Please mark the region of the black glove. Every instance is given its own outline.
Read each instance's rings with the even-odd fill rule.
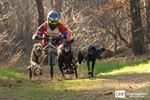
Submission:
[[[68,41],[65,39],[63,40],[64,44],[68,44]]]
[[[49,41],[49,37],[45,37],[44,39],[45,41]]]
[[[71,38],[70,43],[73,43],[74,41],[74,39],[72,39]]]
[[[40,35],[36,35],[36,39],[38,40],[42,40],[42,37]]]
[[[62,33],[60,36],[60,40],[64,39],[64,35]]]

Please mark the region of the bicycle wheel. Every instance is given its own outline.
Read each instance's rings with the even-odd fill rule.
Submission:
[[[50,75],[53,80],[53,67],[56,63],[56,54],[52,51],[51,50],[48,54],[48,63],[50,67]]]

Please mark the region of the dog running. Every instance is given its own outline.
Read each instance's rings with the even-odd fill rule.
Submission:
[[[76,62],[77,62],[74,57],[73,54],[71,47],[71,43],[73,43],[73,39],[72,41],[67,41],[69,42],[65,43],[64,44],[61,49],[61,50],[58,54],[58,65],[63,77],[65,78],[65,74],[75,74],[76,79],[78,77],[77,74],[77,66]]]
[[[45,52],[43,49],[41,44],[39,43],[35,43],[37,44],[34,44],[31,52],[30,65],[29,67],[28,65],[29,74],[29,78],[32,78],[33,74],[35,76],[44,74],[42,72],[42,68],[43,62],[45,58],[46,57]]]
[[[105,50],[105,48],[99,48],[94,45],[90,45],[87,49],[83,49],[79,50],[78,57],[78,63],[80,64],[85,61],[87,62],[88,76],[90,77],[94,77],[94,70],[95,62],[97,58],[101,59],[102,58],[101,55]],[[90,68],[90,62],[92,62],[92,71]]]

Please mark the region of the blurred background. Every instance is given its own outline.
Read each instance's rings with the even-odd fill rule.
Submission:
[[[61,19],[67,26],[71,31],[75,40],[74,46],[74,50],[79,50],[79,49],[88,47],[90,44],[94,44],[98,46],[98,47],[102,47],[107,48],[108,53],[103,56],[112,56],[116,55],[123,56],[129,54],[141,55],[146,54],[150,51],[149,45],[150,41],[150,0],[0,0],[0,64],[7,64],[11,66],[18,64],[23,65],[29,64],[29,60],[32,47],[33,43],[32,40],[32,36],[36,31],[39,25],[46,20],[47,13],[51,10],[55,9],[57,11],[61,13]]]

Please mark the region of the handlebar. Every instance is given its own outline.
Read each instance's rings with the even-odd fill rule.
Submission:
[[[47,37],[43,38],[43,37],[38,38],[42,40],[47,40],[48,41],[48,45],[47,45],[42,49],[45,49],[49,47],[49,46],[56,49],[58,48],[54,45],[56,44],[57,46],[57,43],[60,43],[58,42],[64,39],[60,34],[60,36],[50,37],[52,38]]]
[[[45,40],[49,41],[48,44],[49,45],[47,45],[42,49],[45,49],[49,47],[49,46],[53,48],[57,49],[55,45],[55,43],[58,44],[56,43],[62,40],[63,40],[64,44],[70,44],[74,42],[74,40],[73,39],[69,41],[65,40],[63,35],[52,37],[51,38],[47,37],[44,38],[39,35],[37,35],[37,39],[40,40]]]
[[[55,49],[58,49],[50,42],[49,41],[48,45],[47,45],[43,48],[44,50],[50,46]]]

